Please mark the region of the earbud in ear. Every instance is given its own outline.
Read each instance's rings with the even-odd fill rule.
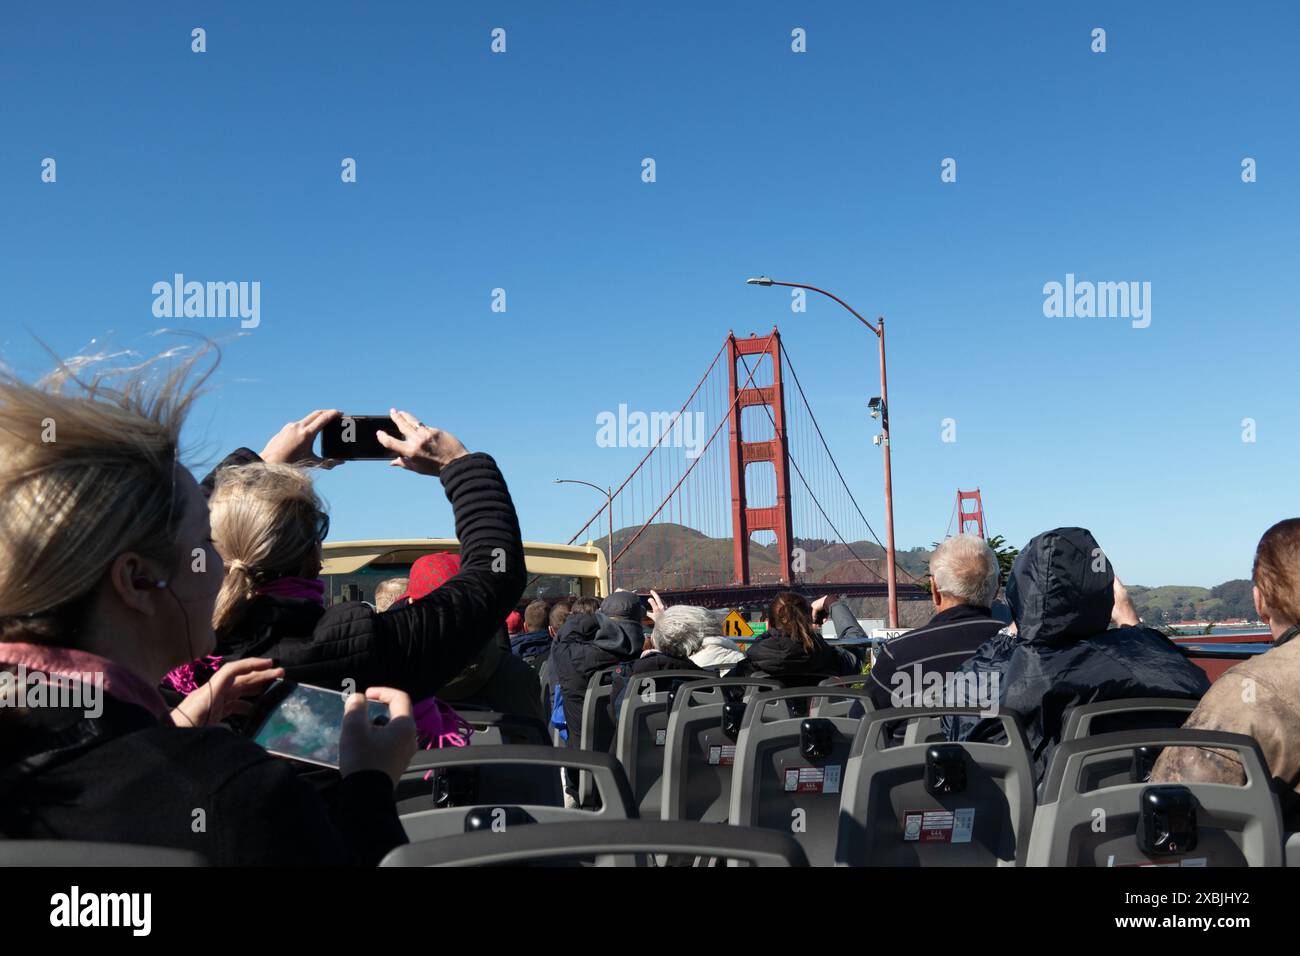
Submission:
[[[140,576],[132,577],[132,584],[138,587],[154,587],[160,589],[166,587],[167,582],[162,580],[155,581],[151,579]]]

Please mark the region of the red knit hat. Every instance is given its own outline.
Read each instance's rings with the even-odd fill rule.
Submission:
[[[435,590],[459,573],[461,564],[459,555],[453,553],[442,552],[422,556],[413,563],[410,570],[408,588],[394,603],[405,600],[418,600]]]
[[[524,628],[524,621],[523,616],[519,611],[514,611],[509,614],[506,619],[506,626],[509,635],[513,636],[522,633]]]

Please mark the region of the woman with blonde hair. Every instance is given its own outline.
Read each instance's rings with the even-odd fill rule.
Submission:
[[[439,477],[450,502],[461,548],[459,573],[416,601],[400,602],[383,613],[360,601],[325,606],[321,548],[330,521],[307,473],[290,463],[319,461],[310,453],[314,436],[341,414],[323,409],[285,426],[259,456],[243,448],[215,470],[209,503],[214,541],[227,568],[213,619],[222,662],[250,657],[273,658],[293,680],[334,688],[396,687],[419,699],[430,697],[474,660],[517,602],[525,583],[525,560],[518,520],[504,479],[490,455],[469,452],[452,434],[425,425],[407,413],[394,409],[390,414],[403,437],[379,433],[379,442],[396,454],[393,465],[418,474]]]
[[[180,429],[204,376],[190,384],[198,354],[183,362],[161,383],[150,383],[152,363],[128,372],[118,388],[113,372],[82,379],[66,365],[36,387],[5,374],[0,377],[0,697],[0,834],[8,838],[77,839],[172,847],[198,852],[213,864],[372,863],[405,839],[393,805],[393,789],[415,749],[410,698],[399,691],[373,686],[365,697],[387,703],[393,719],[383,727],[372,726],[361,694],[349,697],[340,745],[339,823],[332,821],[320,797],[283,762],[224,728],[206,726],[249,708],[243,697],[282,673],[267,660],[252,658],[225,669],[170,712],[156,686],[166,672],[213,649],[212,613],[225,574],[220,553],[212,547],[206,503],[195,480],[179,461]]]

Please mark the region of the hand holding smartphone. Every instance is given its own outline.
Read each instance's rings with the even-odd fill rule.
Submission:
[[[390,408],[390,416],[358,415],[345,415],[325,423],[321,429],[323,457],[339,461],[354,460],[387,460],[394,466],[436,477],[447,464],[468,454],[467,448],[453,435],[440,429],[426,425],[407,412]]]

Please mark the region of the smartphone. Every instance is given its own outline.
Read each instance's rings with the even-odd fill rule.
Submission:
[[[379,443],[375,433],[382,430],[392,437],[400,439],[402,434],[394,422],[387,416],[347,415],[326,425],[321,431],[321,457],[326,459],[349,460],[388,460],[398,457]]]
[[[339,743],[344,710],[345,696],[343,692],[277,679],[257,701],[247,723],[247,736],[270,753],[310,764],[339,769]],[[371,720],[377,724],[386,723],[389,717],[387,705],[377,701],[367,701]]]

